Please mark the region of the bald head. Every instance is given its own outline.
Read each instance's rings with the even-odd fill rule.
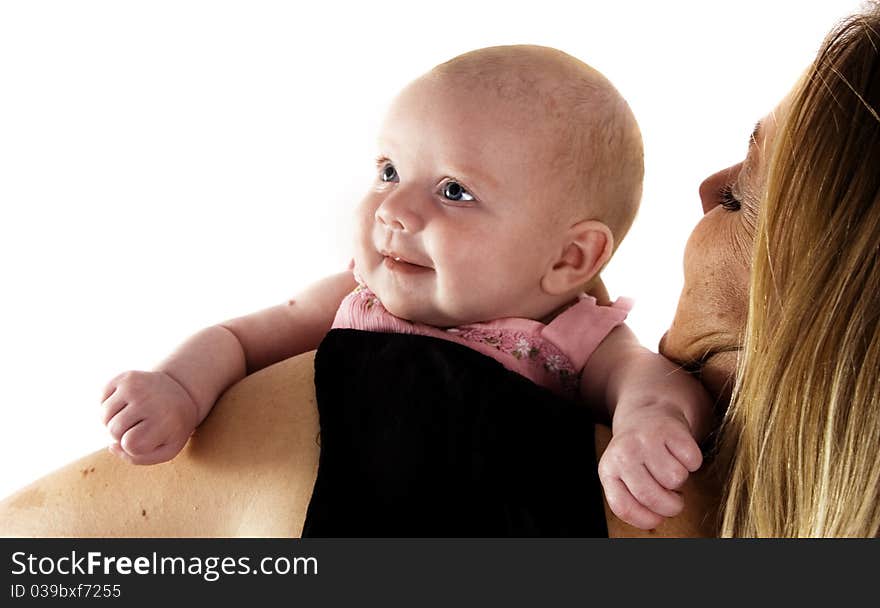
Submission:
[[[527,121],[533,126],[538,126],[550,141],[552,151],[543,168],[553,170],[563,185],[560,201],[548,201],[548,211],[567,223],[585,219],[597,219],[608,225],[613,234],[615,249],[632,224],[641,198],[643,173],[643,152],[640,131],[629,106],[615,88],[601,73],[575,58],[559,50],[541,46],[517,45],[484,48],[463,54],[434,68],[426,77],[442,79],[490,91],[502,102],[511,119]]]

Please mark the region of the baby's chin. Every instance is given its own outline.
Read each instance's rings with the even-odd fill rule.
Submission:
[[[415,322],[440,328],[451,327],[466,324],[453,318],[439,310],[430,302],[421,301],[412,297],[408,297],[404,294],[392,293],[381,294],[377,291],[373,290],[387,311],[396,317]]]
[[[368,289],[374,293],[387,311],[396,317],[415,322],[442,328],[464,325],[475,321],[450,313],[454,312],[444,308],[443,304],[451,304],[451,302],[442,302],[435,292],[436,284],[420,281],[412,286],[412,291],[406,291],[406,282],[398,283],[381,265],[369,266],[359,266],[356,259],[355,270]],[[431,281],[436,281],[438,277],[434,276]]]
[[[405,294],[387,293],[384,294],[374,291],[387,311],[397,317],[415,322],[431,325],[436,325],[437,317],[430,308],[421,303],[414,302],[412,297],[406,297]]]

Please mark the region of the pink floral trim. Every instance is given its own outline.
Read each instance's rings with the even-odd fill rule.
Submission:
[[[498,350],[512,356],[518,360],[528,360],[529,363],[557,376],[560,383],[565,390],[576,390],[579,380],[579,372],[559,348],[549,341],[517,331],[509,330],[490,329],[472,325],[455,328],[451,328],[444,331],[467,341],[486,344],[494,347]]]
[[[384,307],[376,295],[361,282],[348,297],[352,306],[347,314],[354,314],[342,326],[361,327],[355,320],[359,316],[353,313],[359,306],[365,316],[371,318],[386,331],[398,331],[436,337],[448,336],[450,340],[465,344],[470,343],[484,345],[510,356],[536,371],[536,375],[557,386],[565,394],[572,396],[577,394],[582,371],[575,368],[570,359],[553,343],[539,336],[508,328],[504,329],[476,324],[444,329],[429,326],[393,316]]]
[[[357,294],[360,299],[364,300],[367,309],[371,309],[375,305],[381,305],[381,302],[375,294],[367,289],[365,285],[359,282],[359,283],[352,293]]]

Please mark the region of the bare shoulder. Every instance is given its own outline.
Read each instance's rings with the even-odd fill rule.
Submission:
[[[317,440],[319,428],[313,380],[314,351],[274,364],[242,380],[226,392],[180,454],[171,462],[148,467],[128,465],[102,450],[89,455],[41,479],[0,502],[0,536],[147,537],[241,536],[264,537],[300,535],[316,477],[320,447]],[[696,475],[685,486],[686,511],[657,529],[647,533],[623,524],[605,506],[610,536],[712,536],[715,510],[715,485],[706,476]],[[596,426],[597,457],[601,454],[611,437],[608,427]]]
[[[102,449],[46,476],[0,502],[0,536],[116,537],[121,536],[177,537],[194,536],[298,536],[313,487],[318,463],[318,419],[313,386],[313,351],[275,364],[242,380],[225,393],[176,459],[156,466],[129,466]]]
[[[618,519],[605,502],[605,512],[610,537],[638,537],[642,538],[657,537],[695,538],[716,536],[716,517],[718,509],[719,484],[709,475],[704,467],[690,477],[682,488],[685,505],[684,511],[678,516],[667,520],[655,530],[646,531],[631,526]],[[611,431],[607,426],[595,425],[595,440],[597,463],[611,439]]]

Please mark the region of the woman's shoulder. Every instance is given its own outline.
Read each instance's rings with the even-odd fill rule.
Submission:
[[[314,379],[314,351],[264,368],[229,389],[180,455],[172,462],[145,468],[123,463],[101,450],[47,476],[0,503],[0,535],[37,536],[283,536],[300,534],[315,481],[319,455],[318,424]],[[684,485],[685,512],[650,533],[627,526],[604,507],[610,537],[641,536],[697,537],[714,535],[716,485],[704,474],[696,474]],[[612,434],[607,427],[595,426],[597,461]]]
[[[0,536],[147,537],[272,537],[297,535],[302,527],[318,463],[318,423],[312,379],[314,355],[313,351],[272,365],[243,379],[224,394],[181,453],[171,462],[146,467],[128,464],[111,455],[106,449],[90,454],[38,480],[0,502]]]

